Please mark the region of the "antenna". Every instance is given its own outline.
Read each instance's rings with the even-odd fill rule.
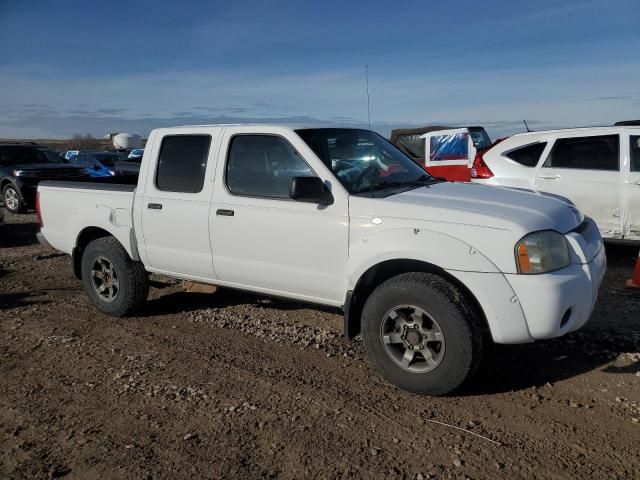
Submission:
[[[370,99],[369,86],[368,65],[365,65],[366,90],[367,100],[367,105],[368,127],[370,131],[371,129],[370,106]]]
[[[532,130],[530,130],[526,121],[526,120],[523,119],[523,122],[528,133],[529,132]]]

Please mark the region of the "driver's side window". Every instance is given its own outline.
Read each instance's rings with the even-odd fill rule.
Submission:
[[[289,198],[289,190],[292,177],[309,176],[316,176],[312,170],[287,140],[279,136],[271,135],[249,135],[243,134],[232,137],[229,146],[226,171],[226,183],[230,192],[237,195],[262,197],[282,199]]]

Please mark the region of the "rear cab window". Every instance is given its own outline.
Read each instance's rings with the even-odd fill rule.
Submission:
[[[619,171],[619,160],[620,144],[619,135],[606,135],[579,137],[561,138],[557,139],[554,144],[550,153],[543,166],[547,168],[574,169],[609,171]]]
[[[206,134],[185,134],[183,135],[167,135],[162,139],[156,172],[155,183],[157,189],[161,191],[187,193],[198,193],[202,191],[204,183],[205,174],[211,141],[211,136]]]
[[[547,146],[547,142],[538,142],[515,148],[503,153],[502,156],[503,156],[520,164],[527,167],[533,167],[537,166],[542,154]]]

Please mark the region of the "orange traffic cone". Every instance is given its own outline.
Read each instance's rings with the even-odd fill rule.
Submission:
[[[628,279],[626,283],[626,286],[630,288],[640,289],[640,253],[639,253],[634,272],[632,278]]]

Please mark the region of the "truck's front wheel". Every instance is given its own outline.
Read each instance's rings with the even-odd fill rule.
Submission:
[[[103,237],[90,242],[83,251],[81,263],[82,281],[86,292],[98,310],[108,315],[121,317],[133,313],[143,305],[148,295],[148,281],[146,273],[142,264],[133,261],[124,248],[115,237]]]
[[[407,273],[391,278],[377,287],[368,299],[363,310],[362,323],[363,338],[371,361],[384,377],[399,387],[417,393],[432,395],[445,395],[459,388],[471,375],[480,361],[482,351],[483,337],[472,309],[465,298],[457,288],[439,276],[425,273]]]

